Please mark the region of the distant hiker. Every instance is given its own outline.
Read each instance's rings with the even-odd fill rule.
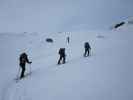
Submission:
[[[27,63],[31,64],[32,62],[29,61],[28,58],[27,54],[26,53],[22,53],[20,56],[19,61],[21,62],[19,64],[22,69],[20,79],[24,77],[25,69],[26,62]]]
[[[84,57],[91,55],[90,54],[90,50],[91,48],[88,42],[85,42],[84,45],[85,50]]]
[[[58,61],[58,64],[61,64],[61,60],[63,64],[67,61],[65,61],[66,59],[65,48],[60,48],[58,54],[59,52],[60,57]]]
[[[67,40],[68,45],[70,41],[70,37],[68,35]]]

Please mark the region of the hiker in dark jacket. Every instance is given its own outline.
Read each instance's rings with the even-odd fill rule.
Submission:
[[[85,42],[84,46],[85,50],[84,57],[86,57],[90,55],[90,50],[91,48],[88,42]]]
[[[22,69],[22,70],[21,74],[20,79],[24,77],[25,67],[26,63],[32,64],[30,63],[33,63],[29,61],[28,58],[28,57],[26,53],[22,53],[20,56],[19,61],[21,62],[19,64]]]
[[[68,45],[70,41],[70,37],[68,35],[67,40]]]
[[[60,48],[58,54],[59,52],[60,57],[58,61],[58,64],[61,64],[61,60],[63,64],[67,61],[64,60],[66,60],[65,49],[66,48]]]

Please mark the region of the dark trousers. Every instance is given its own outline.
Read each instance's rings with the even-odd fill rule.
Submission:
[[[67,39],[68,45],[69,43],[69,39]]]
[[[60,56],[59,61],[58,59],[58,64],[62,63],[61,62],[61,60],[64,65],[65,61],[65,56]]]
[[[90,50],[89,49],[85,49],[84,57],[91,55],[90,54]]]
[[[20,78],[23,78],[24,77],[25,69],[25,64],[22,64],[20,65],[22,69]]]

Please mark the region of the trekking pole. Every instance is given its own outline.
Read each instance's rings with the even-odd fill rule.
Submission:
[[[19,67],[19,71],[18,69],[17,78],[16,76],[17,80],[19,78],[20,70],[20,65]]]
[[[29,72],[31,75],[31,64],[29,64]]]

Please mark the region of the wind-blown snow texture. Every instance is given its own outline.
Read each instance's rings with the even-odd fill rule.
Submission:
[[[133,49],[132,45],[133,41],[132,35],[133,31],[133,25],[125,25],[116,30],[108,31],[101,31],[79,32],[74,32],[69,34],[63,33],[54,33],[50,34],[38,33],[30,33],[12,34],[8,33],[0,34],[0,56],[1,54],[0,61],[1,67],[0,74],[0,100],[132,100],[133,98],[133,77],[132,79],[133,73],[132,74],[133,68],[133,52],[132,54]],[[19,68],[18,63],[19,54],[24,51],[29,54],[29,58],[34,62],[30,65],[27,64],[27,74],[29,71],[29,67],[33,68],[32,69],[32,74],[26,77],[25,79],[21,80],[17,83],[15,83],[14,79],[18,73]],[[58,55],[58,49],[61,47],[65,47],[67,51],[67,63],[59,66],[57,65]],[[92,49],[91,56],[87,58],[83,57],[84,48],[83,47],[85,41],[89,41],[91,45]],[[54,43],[49,43],[45,42],[45,38],[53,38]],[[65,38],[69,35],[70,37],[70,44],[68,45]]]

